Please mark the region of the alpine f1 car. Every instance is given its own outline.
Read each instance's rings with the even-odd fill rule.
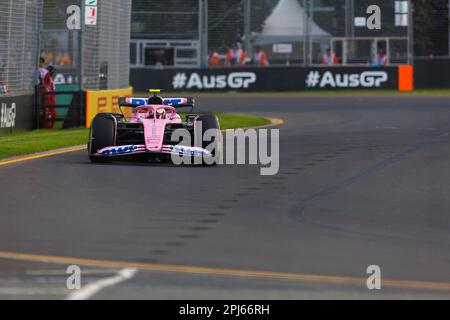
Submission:
[[[194,107],[194,98],[163,98],[157,95],[161,90],[151,89],[152,96],[148,98],[119,98],[119,107],[122,114],[110,113],[100,113],[96,115],[91,124],[88,146],[89,158],[92,162],[110,162],[114,159],[135,156],[156,159],[160,161],[168,161],[173,154],[194,159],[201,159],[200,163],[205,164],[206,158],[215,156],[218,149],[214,144],[218,142],[213,138],[208,141],[203,140],[204,134],[207,130],[212,129],[220,130],[219,120],[213,115],[202,115],[192,114]],[[177,141],[172,141],[172,133],[177,129],[186,129],[190,136],[191,145],[182,145]],[[186,107],[191,108],[190,113],[185,115],[186,119],[184,122],[177,110]],[[130,116],[124,116],[123,107],[132,108]],[[194,144],[200,142],[198,146]]]

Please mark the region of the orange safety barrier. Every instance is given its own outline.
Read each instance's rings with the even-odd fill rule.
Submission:
[[[414,77],[413,66],[411,65],[400,65],[398,68],[398,90],[401,91],[413,91],[414,89]]]

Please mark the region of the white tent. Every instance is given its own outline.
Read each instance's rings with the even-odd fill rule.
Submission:
[[[272,43],[302,41],[306,35],[307,29],[307,23],[309,23],[309,32],[311,36],[315,38],[320,37],[328,37],[331,35],[321,28],[309,17],[307,15],[297,0],[279,0],[278,4],[276,5],[271,14],[264,23],[263,31],[255,36],[257,44],[268,44]]]

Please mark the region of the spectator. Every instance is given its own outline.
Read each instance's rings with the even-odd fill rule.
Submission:
[[[70,65],[72,62],[71,56],[65,53],[64,54],[60,54],[56,57],[56,61],[59,66]]]
[[[39,70],[39,85],[42,86],[44,85],[44,80],[47,74],[48,74],[48,70],[45,66],[46,63],[45,58],[41,57],[40,59]]]
[[[54,59],[54,57],[52,53],[51,52],[43,51],[41,54],[41,58],[45,59],[44,60],[45,65],[53,64],[52,63],[52,62]]]
[[[384,51],[383,49],[380,49],[377,55],[376,62],[376,66],[384,66],[388,65],[388,61],[387,56]]]
[[[41,113],[41,128],[52,129],[54,125],[56,118],[56,98],[54,93],[56,88],[53,79],[56,69],[52,66],[47,66],[47,71],[42,82],[41,89],[42,105],[43,107]]]
[[[212,52],[209,57],[209,66],[218,66],[220,63],[220,58],[221,60],[219,53],[216,51],[212,51]]]
[[[255,65],[262,66],[268,66],[269,64],[266,53],[262,50],[260,46],[256,46],[254,55],[253,62]]]
[[[333,53],[331,53],[331,49],[329,48],[327,48],[325,53],[322,55],[321,62],[322,64],[331,65],[335,65],[339,64],[339,62],[335,54]]]
[[[241,48],[241,44],[237,43],[233,49],[231,49],[227,52],[225,65],[229,66],[236,65],[244,65],[245,63],[246,56],[245,51]]]

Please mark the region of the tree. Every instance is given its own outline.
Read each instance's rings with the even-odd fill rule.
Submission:
[[[209,48],[220,51],[224,51],[238,42],[242,42],[244,34],[244,5],[246,0],[209,0],[208,26],[209,42]],[[275,5],[277,4],[278,0],[252,0],[251,5],[251,32],[259,32],[262,30],[264,21],[270,14]]]
[[[449,24],[448,17],[449,10],[448,5],[448,0],[413,0],[414,40],[414,56],[427,56],[431,54],[437,56],[448,55],[449,36],[448,31]]]

